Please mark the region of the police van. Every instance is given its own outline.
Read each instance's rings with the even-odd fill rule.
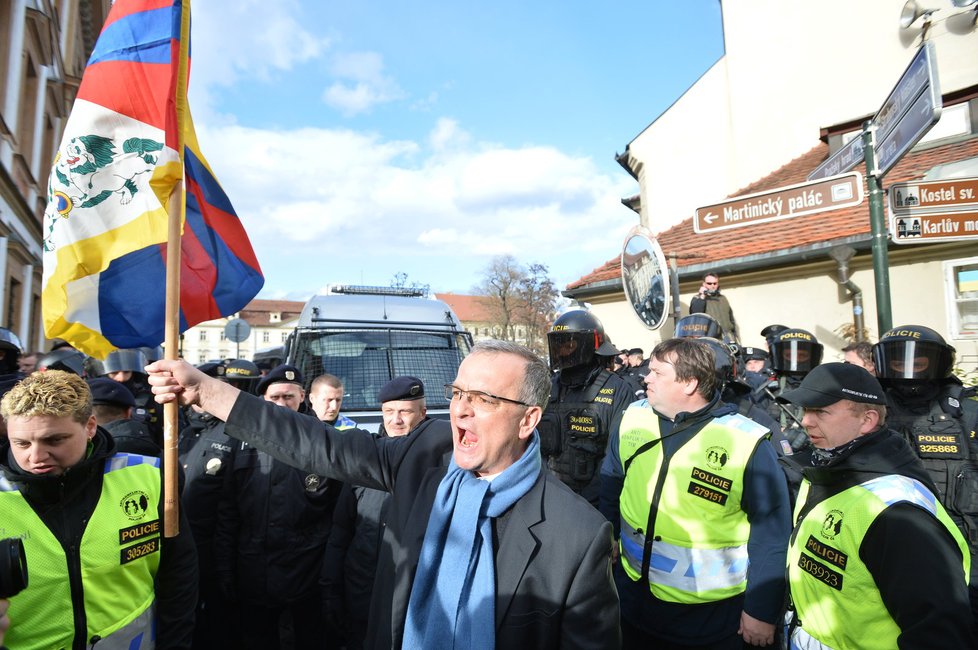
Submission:
[[[340,413],[355,420],[361,428],[376,432],[382,420],[377,395],[382,386],[395,377],[407,375],[420,378],[424,383],[428,416],[448,418],[448,402],[444,397],[443,386],[455,379],[459,365],[472,348],[472,338],[448,305],[440,300],[427,299],[421,290],[345,285],[333,285],[328,294],[315,296],[303,307],[297,326],[286,341],[286,362],[296,366],[302,372],[307,392],[313,379],[324,373],[334,374],[344,383],[344,398]]]

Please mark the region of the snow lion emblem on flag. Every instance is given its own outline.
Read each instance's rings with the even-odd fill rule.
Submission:
[[[48,205],[45,216],[47,227],[43,250],[54,251],[53,234],[59,217],[67,220],[74,210],[91,208],[110,200],[117,202],[119,206],[127,206],[141,189],[137,181],[139,176],[152,173],[156,166],[163,143],[154,140],[135,137],[127,138],[122,144],[120,152],[112,138],[91,134],[71,138],[56,155],[48,189]]]

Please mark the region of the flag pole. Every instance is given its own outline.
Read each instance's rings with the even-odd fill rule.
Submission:
[[[178,359],[179,335],[180,282],[182,213],[184,206],[183,180],[174,189],[170,197],[168,207],[168,235],[166,261],[166,284],[164,357],[169,360]],[[175,401],[164,404],[163,432],[164,498],[164,537],[173,537],[179,534],[178,449],[178,405]]]
[[[168,230],[166,253],[166,286],[164,336],[164,358],[170,360],[178,359],[180,323],[181,246],[186,207],[185,196],[186,171],[185,164],[185,129],[188,117],[187,92],[189,68],[190,0],[181,0],[180,42],[175,89],[176,139],[181,171],[179,180],[174,187],[167,204]],[[164,403],[163,436],[164,494],[164,537],[174,537],[179,534],[178,438],[178,402]]]

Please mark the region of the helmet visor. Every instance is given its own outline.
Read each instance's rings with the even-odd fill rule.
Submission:
[[[596,331],[565,331],[548,332],[548,341],[551,370],[558,370],[591,363],[594,359],[595,351],[598,345]]]
[[[954,349],[931,341],[899,340],[879,342],[874,350],[877,372],[879,378],[902,380],[918,379],[922,380],[943,379],[949,375],[954,361]]]
[[[779,372],[793,374],[805,374],[820,363],[822,352],[821,344],[794,339],[775,342],[772,346],[771,362],[773,368]]]

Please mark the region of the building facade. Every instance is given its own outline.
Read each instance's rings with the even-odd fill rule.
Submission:
[[[0,286],[0,325],[14,331],[28,350],[47,349],[41,314],[42,232],[48,174],[87,61],[110,6],[110,0],[0,0],[0,270],[3,274]]]
[[[231,316],[202,323],[188,329],[182,334],[180,356],[191,363],[197,364],[207,361],[241,358],[251,360],[257,352],[284,345],[289,335],[295,328],[305,302],[299,301],[254,299],[240,312]],[[249,332],[246,339],[237,343],[226,336],[227,323],[239,318],[247,323]]]

